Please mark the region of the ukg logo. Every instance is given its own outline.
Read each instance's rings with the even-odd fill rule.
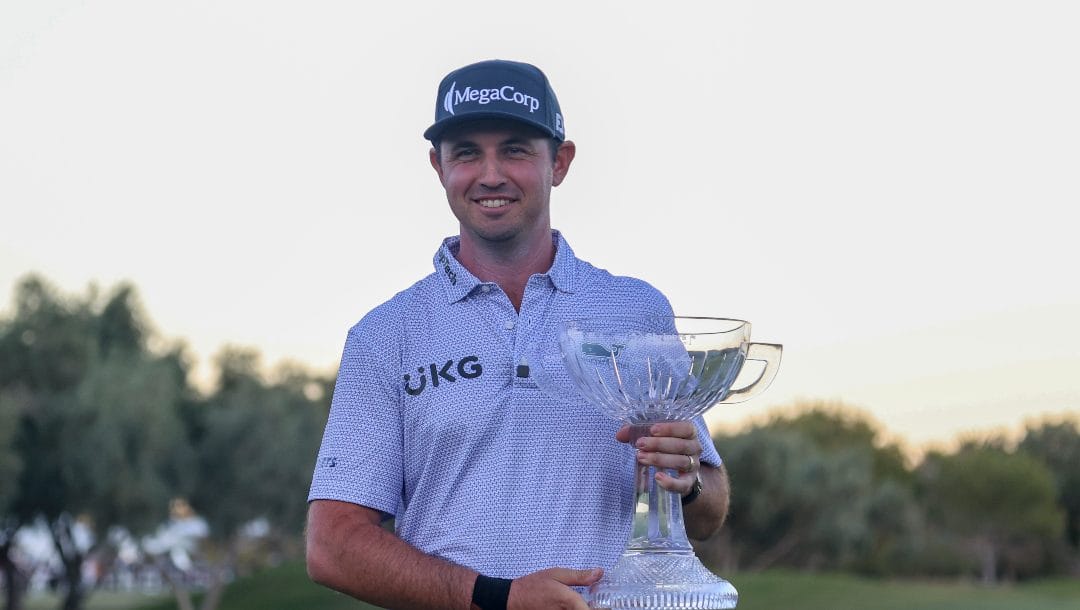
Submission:
[[[405,392],[411,396],[417,396],[425,390],[430,379],[432,387],[436,388],[440,387],[440,381],[453,383],[461,379],[473,379],[481,376],[483,369],[478,356],[470,355],[457,360],[451,359],[442,364],[434,363],[418,366],[416,369],[418,376],[414,382],[411,374],[404,374],[403,378]],[[452,374],[456,369],[457,377]]]

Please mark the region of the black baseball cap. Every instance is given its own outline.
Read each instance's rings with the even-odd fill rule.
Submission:
[[[526,123],[560,142],[565,139],[564,124],[559,104],[547,78],[540,69],[530,64],[503,60],[487,60],[457,69],[442,79],[438,89],[435,112],[435,121],[422,135],[433,143],[440,139],[444,131],[449,127],[469,121],[483,119],[509,119]]]

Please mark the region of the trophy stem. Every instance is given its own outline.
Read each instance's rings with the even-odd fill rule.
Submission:
[[[617,610],[716,610],[735,609],[739,594],[731,584],[711,573],[696,557],[686,535],[680,494],[665,490],[657,484],[655,467],[637,465],[635,471],[635,509],[630,541],[614,567],[606,571],[602,579],[590,587],[587,597],[589,608]],[[631,427],[631,444],[649,434],[650,423]]]
[[[656,467],[637,464],[635,474],[635,508],[631,536],[627,546],[627,552],[648,553],[652,552],[693,554],[692,548],[686,536],[680,494],[662,488],[656,481]],[[631,426],[631,443],[635,443],[640,438],[649,436],[650,423]]]

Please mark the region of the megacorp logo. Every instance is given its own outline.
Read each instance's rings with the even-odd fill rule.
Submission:
[[[468,86],[461,90],[457,89],[455,80],[444,97],[443,104],[444,109],[451,115],[455,115],[456,106],[464,102],[474,102],[485,105],[493,101],[505,101],[519,104],[527,108],[531,114],[539,109],[540,102],[538,98],[516,90],[513,85],[504,85],[500,87],[479,89]]]

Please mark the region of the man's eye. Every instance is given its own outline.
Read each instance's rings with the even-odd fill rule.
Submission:
[[[456,152],[454,156],[457,159],[465,159],[474,157],[476,154],[476,149],[461,149]]]
[[[511,146],[506,149],[508,154],[517,156],[524,155],[528,154],[528,150],[526,148],[518,146]]]

